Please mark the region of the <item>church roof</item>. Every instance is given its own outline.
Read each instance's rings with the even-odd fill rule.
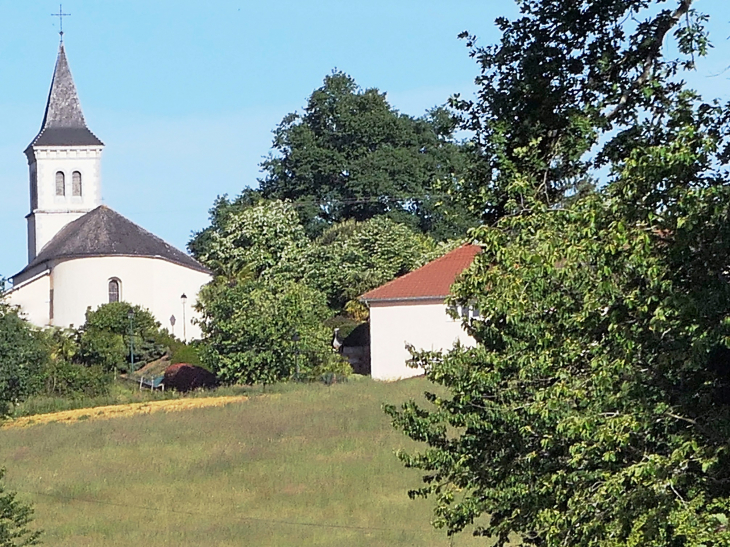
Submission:
[[[61,42],[43,122],[41,130],[29,146],[29,148],[33,146],[102,146],[103,144],[88,128],[85,121],[76,89],[67,60],[63,43]]]
[[[43,248],[35,258],[19,275],[49,261],[89,257],[112,256],[124,256],[158,258],[193,269],[204,272],[209,272],[206,268],[194,259],[106,206],[101,205],[61,229]]]

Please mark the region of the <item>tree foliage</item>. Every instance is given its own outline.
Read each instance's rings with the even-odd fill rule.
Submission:
[[[241,208],[233,208],[216,221],[216,229],[206,234],[205,252],[199,258],[216,272],[215,279],[201,291],[199,308],[202,314],[202,362],[226,382],[261,383],[267,384],[292,378],[298,362],[301,377],[316,378],[326,373],[346,374],[350,367],[334,354],[331,345],[334,331],[325,322],[344,308],[346,303],[362,293],[411,270],[447,249],[449,244],[436,244],[432,238],[383,216],[362,222],[346,221],[333,225],[314,241],[309,239],[290,201],[262,200]],[[295,343],[292,338],[296,333],[300,340]]]
[[[188,243],[187,247],[191,254],[199,260],[206,255],[213,244],[214,234],[222,232],[227,221],[230,215],[261,202],[262,198],[259,191],[251,188],[245,188],[240,195],[230,200],[227,195],[218,196],[209,210],[209,215],[210,225],[202,230],[193,233],[191,240]]]
[[[17,311],[0,302],[0,417],[8,413],[10,406],[23,400],[38,390],[42,384],[42,373],[49,359],[47,347],[43,342],[41,334],[26,321],[19,316]]]
[[[15,493],[6,491],[2,483],[5,472],[4,468],[0,468],[0,547],[23,547],[39,544],[40,532],[32,530],[28,527],[32,520],[33,511],[31,507],[18,501]]]
[[[672,28],[681,53],[704,53],[707,43],[701,24],[705,18],[691,11],[691,2],[529,0],[521,3],[522,18],[499,22],[504,35],[499,47],[473,50],[483,68],[479,100],[462,106],[482,154],[472,185],[464,194],[494,222],[473,232],[485,249],[455,288],[455,301],[476,304],[483,314],[466,325],[478,343],[474,349],[456,348],[443,356],[418,352],[413,359],[447,393],[427,395],[435,407],[427,410],[409,402],[400,409],[387,407],[396,425],[428,448],[421,453],[401,455],[406,465],[424,470],[425,485],[413,494],[436,498],[436,523],[454,534],[476,522],[478,533],[495,537],[502,546],[515,534],[526,544],[546,546],[730,546],[730,278],[730,176],[726,169],[730,131],[729,108],[703,101],[674,77],[678,69],[691,67],[692,59],[664,60],[660,46]],[[563,196],[575,179],[591,171],[587,151],[605,136],[596,161],[610,172],[604,188],[566,203]]]
[[[201,325],[205,341],[201,355],[202,361],[214,371],[222,381],[230,383],[259,384],[270,384],[296,377],[313,379],[329,372],[346,375],[349,367],[331,350],[331,331],[322,324],[330,314],[324,295],[305,285],[291,282],[274,286],[261,281],[251,281],[243,284],[210,284],[201,291],[200,300],[203,317]]]
[[[385,215],[442,238],[461,236],[474,219],[442,195],[437,183],[447,186],[460,178],[464,170],[462,147],[453,139],[454,121],[445,109],[435,109],[422,118],[414,118],[398,112],[390,106],[385,95],[376,89],[362,90],[351,77],[336,71],[324,78],[323,86],[312,93],[302,114],[288,114],[274,132],[273,153],[261,164],[266,176],[260,182],[260,190],[264,197],[295,201],[308,233],[315,236],[332,224],[349,219],[363,221],[379,215]]]
[[[204,253],[197,258],[216,272],[216,284],[226,283],[231,286],[254,280],[264,280],[270,284],[284,284],[295,281],[301,282],[325,294],[331,309],[341,311],[345,304],[359,295],[418,267],[454,247],[455,242],[436,243],[432,238],[382,215],[363,222],[351,220],[332,225],[319,237],[313,240],[308,238],[291,201],[263,200],[246,207],[232,209],[226,213],[226,218],[218,221],[216,229],[208,234]]]
[[[341,311],[347,302],[384,283],[413,270],[446,251],[448,245],[435,243],[433,239],[381,215],[363,222],[347,221],[336,224],[323,233],[298,258],[299,267],[295,269],[305,283],[325,293],[332,308]]]
[[[87,310],[85,323],[80,330],[79,360],[84,364],[101,366],[106,372],[116,369],[126,370],[131,363],[130,342],[130,334],[134,339],[135,362],[146,362],[161,357],[167,349],[160,343],[159,324],[149,310],[124,302],[116,302],[101,305],[95,310]],[[129,317],[130,312],[134,313],[131,321]]]
[[[496,20],[503,37],[498,45],[479,47],[475,36],[463,33],[472,56],[480,66],[476,101],[455,97],[452,103],[461,113],[461,128],[473,132],[469,173],[455,191],[473,211],[490,223],[504,216],[533,207],[535,202],[552,205],[560,202],[566,193],[583,184],[592,167],[591,156],[585,154],[598,143],[600,136],[614,129],[630,127],[646,112],[662,110],[683,85],[676,75],[678,70],[693,68],[696,54],[706,54],[708,43],[702,24],[706,17],[691,10],[692,0],[598,0],[587,2],[560,0],[528,0],[518,2],[523,15],[512,22],[504,17]],[[662,56],[662,43],[673,28],[678,49],[687,56],[680,59],[668,59]]]
[[[269,276],[272,269],[291,262],[309,243],[296,211],[290,202],[277,200],[260,202],[245,207],[232,209],[226,214],[224,219],[219,219],[215,230],[209,233],[208,240],[203,252],[197,256],[199,260],[213,269],[218,275],[233,281],[242,273],[249,273],[255,277],[263,275]]]
[[[63,329],[51,327],[42,331],[43,341],[49,352],[49,359],[42,373],[42,393],[47,396],[68,398],[85,397],[93,397],[108,394],[112,378],[99,364],[82,364],[78,362],[80,355],[80,343],[81,333],[73,329]]]

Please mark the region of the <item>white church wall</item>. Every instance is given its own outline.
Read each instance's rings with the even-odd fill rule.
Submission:
[[[463,329],[459,320],[452,319],[447,313],[447,308],[442,300],[425,300],[427,301],[370,302],[371,377],[378,380],[395,380],[423,374],[423,370],[410,368],[405,364],[411,354],[405,349],[406,344],[413,345],[416,349],[434,351],[450,349],[458,339],[464,346],[472,346],[476,343]]]
[[[48,270],[42,270],[41,273],[27,279],[25,283],[19,284],[10,291],[7,295],[7,302],[11,305],[20,307],[23,315],[28,321],[37,326],[44,327],[50,325],[50,300],[51,278]]]
[[[149,309],[159,322],[178,337],[183,339],[183,305],[180,298],[183,293],[188,297],[185,306],[185,335],[188,340],[201,337],[200,328],[192,322],[200,316],[193,309],[200,288],[211,279],[208,274],[160,259],[140,257],[111,256],[74,259],[58,263],[53,270],[54,302],[55,314],[52,325],[66,327],[71,325],[78,326],[84,324],[87,307],[94,309],[109,301],[108,284],[111,279],[118,279],[121,285],[120,300]],[[173,329],[170,320],[171,316],[175,317],[176,323]]]
[[[101,204],[101,157],[102,147],[33,147],[29,161],[31,184],[36,183],[35,193],[31,189],[32,212],[28,219],[29,261],[33,259],[61,228]],[[59,170],[65,174],[65,195],[61,196],[56,195],[56,174]],[[81,173],[81,196],[73,196],[72,185],[74,171]]]
[[[38,183],[38,208],[44,211],[77,209],[90,210],[101,204],[100,166],[102,147],[79,147],[67,146],[65,147],[32,147],[36,165],[36,175]],[[72,174],[75,170],[82,174],[82,196],[76,198],[72,194]],[[59,170],[65,174],[66,187],[65,196],[56,196],[56,174]]]
[[[46,213],[37,213],[28,218],[29,256],[29,262],[31,262],[47,243],[64,227],[69,223],[83,216],[86,212],[48,212]],[[32,234],[34,237],[34,241],[30,239]],[[31,229],[31,220],[32,218],[33,224]]]

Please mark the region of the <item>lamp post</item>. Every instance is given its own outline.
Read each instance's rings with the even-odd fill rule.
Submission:
[[[134,334],[133,325],[134,315],[134,311],[131,307],[128,312],[129,324],[130,348],[130,374],[134,372]]]
[[[183,340],[186,344],[187,343],[186,334],[186,326],[185,309],[187,298],[186,294],[184,293],[183,293],[180,298],[181,300],[182,306],[182,310],[183,332]]]
[[[298,343],[300,340],[300,336],[298,332],[295,332],[292,337],[292,340],[294,344],[294,349],[295,371],[295,381],[299,382],[300,372],[298,354]]]

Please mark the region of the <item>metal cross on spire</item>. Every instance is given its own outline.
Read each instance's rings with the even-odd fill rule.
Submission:
[[[59,11],[59,13],[55,14],[51,14],[51,16],[59,17],[60,25],[60,31],[59,33],[61,38],[61,42],[63,42],[63,34],[64,36],[63,27],[63,17],[72,15],[68,13],[64,13],[62,9],[62,4],[60,4]]]

